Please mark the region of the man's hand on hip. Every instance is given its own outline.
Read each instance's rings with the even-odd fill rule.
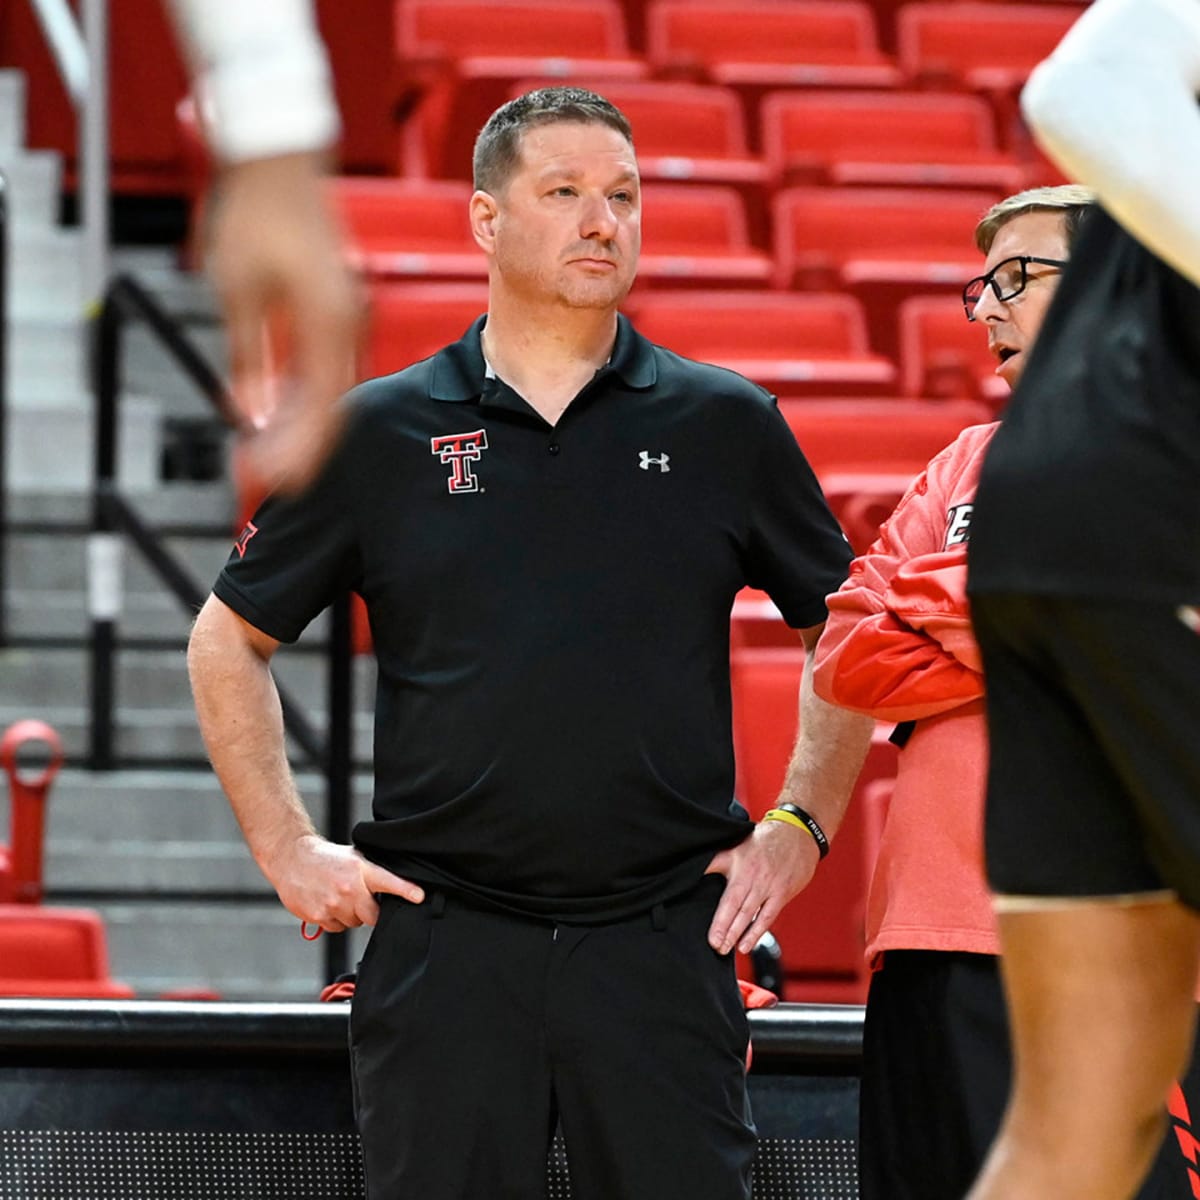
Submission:
[[[341,932],[350,927],[375,924],[380,913],[375,893],[395,894],[413,903],[423,903],[424,893],[420,887],[365,859],[352,846],[333,843],[315,834],[306,834],[296,839],[267,872],[284,906],[305,923],[314,924],[329,932]]]
[[[807,831],[781,821],[760,822],[743,842],[714,856],[705,872],[725,875],[727,883],[709,930],[709,942],[719,953],[728,954],[735,946],[743,953],[748,953],[771,925],[785,904],[809,883],[817,867],[819,854],[816,844]]]

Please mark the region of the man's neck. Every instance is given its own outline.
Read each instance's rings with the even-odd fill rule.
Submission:
[[[505,304],[492,302],[482,340],[483,353],[494,373],[517,392],[551,425],[555,424],[570,403],[611,356],[617,331],[616,313],[612,310],[574,310],[564,314],[560,307],[544,315],[525,309],[519,312]]]

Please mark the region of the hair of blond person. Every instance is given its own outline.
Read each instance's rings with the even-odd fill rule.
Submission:
[[[975,229],[975,241],[978,249],[985,255],[990,252],[992,244],[1000,230],[1016,217],[1035,211],[1062,211],[1067,245],[1072,245],[1085,215],[1095,206],[1095,195],[1089,188],[1078,184],[1066,184],[1031,188],[1012,195],[992,206],[980,220]]]
[[[501,192],[520,163],[521,137],[529,130],[547,124],[565,122],[606,125],[621,134],[632,146],[633,140],[630,124],[622,112],[600,95],[583,88],[567,86],[550,86],[534,90],[507,102],[493,113],[478,135],[473,152],[474,188],[496,195]]]

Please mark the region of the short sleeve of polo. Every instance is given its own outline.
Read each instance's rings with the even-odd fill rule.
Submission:
[[[254,514],[242,532],[214,586],[214,595],[250,624],[280,642],[294,642],[310,622],[339,595],[357,586],[361,575],[359,551],[348,487],[348,464],[353,451],[353,429],[348,429],[321,476],[305,493],[293,498],[269,497]]]
[[[821,624],[827,616],[825,597],[838,589],[846,577],[853,555],[847,540],[830,511],[821,488],[776,403],[772,401],[764,423],[760,447],[750,483],[747,541],[747,583],[768,593],[790,627],[799,629]]]

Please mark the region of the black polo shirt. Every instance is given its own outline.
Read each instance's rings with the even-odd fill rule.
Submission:
[[[485,379],[478,320],[462,339],[428,360],[354,390],[348,432],[318,484],[298,501],[269,500],[256,515],[215,585],[215,594],[254,626],[280,641],[292,641],[341,589],[356,589],[368,607],[378,662],[374,818],[354,830],[364,855],[422,883],[447,884],[521,911],[567,921],[602,921],[633,913],[692,886],[714,852],[741,841],[750,825],[734,797],[729,678],[729,621],[733,597],[746,584],[764,588],[795,628],[819,624],[848,567],[850,550],[772,397],[737,374],[686,360],[647,342],[621,317],[614,354],[552,428],[500,379]]]

